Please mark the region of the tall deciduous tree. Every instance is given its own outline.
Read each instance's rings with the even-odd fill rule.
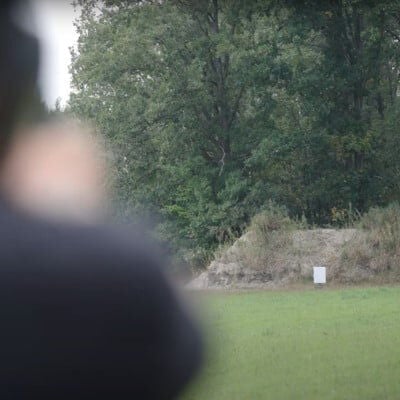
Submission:
[[[254,183],[246,163],[253,151],[274,126],[270,116],[274,104],[268,82],[273,79],[276,48],[268,43],[274,40],[276,20],[254,13],[253,9],[238,2],[214,0],[198,2],[183,1],[126,3],[109,2],[97,11],[94,5],[86,4],[79,24],[80,32],[79,47],[72,66],[73,82],[76,90],[71,100],[71,109],[81,115],[94,119],[104,133],[120,146],[120,185],[123,195],[137,206],[150,206],[163,216],[164,224],[160,228],[165,232],[173,232],[190,247],[192,243],[206,247],[231,235],[239,235],[250,216],[263,201],[249,196]]]
[[[400,164],[398,160],[400,145],[397,134],[400,28],[400,5],[393,1],[334,0],[327,2],[309,0],[305,1],[163,0],[126,1],[108,0],[103,2],[81,1],[82,14],[77,24],[80,36],[77,50],[71,68],[75,90],[70,102],[72,111],[95,122],[117,149],[117,170],[120,200],[127,207],[159,216],[159,230],[165,237],[172,238],[177,248],[200,259],[220,242],[241,234],[250,217],[271,200],[286,206],[292,215],[305,215],[311,223],[331,223],[334,210],[344,210],[351,205],[362,211],[372,205],[383,204],[399,196]]]

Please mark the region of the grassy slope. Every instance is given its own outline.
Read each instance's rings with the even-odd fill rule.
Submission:
[[[400,288],[365,288],[367,289],[315,290],[299,292],[262,292],[227,294],[210,294],[200,301],[205,304],[208,314],[207,323],[210,327],[210,354],[201,377],[182,398],[186,400],[303,399],[400,399]]]

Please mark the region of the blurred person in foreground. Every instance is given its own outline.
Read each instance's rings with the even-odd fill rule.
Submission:
[[[4,197],[18,209],[27,213],[44,217],[54,221],[63,222],[96,223],[105,219],[109,206],[108,201],[106,152],[94,132],[76,121],[63,119],[45,123],[23,130],[14,134],[3,160],[2,170],[0,174],[0,183]]]
[[[77,161],[86,154],[80,154],[70,172],[64,171],[65,161],[76,149],[64,134],[55,132],[50,141],[45,140],[47,134],[14,138],[18,116],[29,104],[35,89],[38,60],[38,45],[35,39],[22,31],[10,16],[11,1],[0,0],[0,137],[2,193],[0,203],[0,313],[1,319],[0,340],[0,399],[171,399],[178,395],[198,368],[201,356],[201,341],[198,330],[162,271],[164,265],[153,245],[144,240],[141,231],[132,232],[94,223],[95,215],[89,225],[69,206],[79,198],[86,207],[91,204],[95,207],[101,193],[86,193],[73,179],[82,170],[82,181],[97,184],[96,169]],[[46,171],[44,160],[53,162],[48,167],[63,166],[60,170]],[[65,191],[56,185],[57,177],[72,191]],[[61,199],[65,199],[65,215],[60,212]],[[55,155],[44,155],[52,147]],[[72,146],[65,154],[62,146]],[[32,203],[26,198],[32,194]]]

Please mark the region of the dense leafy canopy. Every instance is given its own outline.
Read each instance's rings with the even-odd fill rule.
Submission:
[[[400,110],[398,95],[400,52],[400,3],[396,1],[335,0],[323,2],[317,0],[291,1],[178,0],[128,1],[104,1],[81,1],[82,13],[77,23],[80,37],[71,68],[75,90],[70,101],[71,110],[78,115],[93,120],[113,144],[117,155],[119,199],[124,208],[153,213],[159,217],[159,232],[174,243],[177,249],[193,263],[204,262],[204,257],[219,243],[240,235],[251,217],[272,201],[286,206],[292,216],[305,216],[310,223],[325,224],[336,222],[338,213],[352,207],[362,212],[371,206],[385,204],[400,196],[400,144],[397,123]]]

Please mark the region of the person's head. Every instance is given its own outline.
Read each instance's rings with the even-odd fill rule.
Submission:
[[[14,205],[27,211],[36,213],[42,216],[86,220],[91,220],[99,215],[104,197],[102,176],[105,172],[105,166],[99,156],[98,150],[92,136],[84,129],[66,122],[23,126],[26,119],[31,117],[39,99],[37,81],[39,62],[39,41],[20,27],[15,17],[16,6],[25,7],[24,0],[0,0],[0,180],[2,196],[9,199]]]
[[[105,151],[96,134],[86,126],[71,120],[49,122],[25,129],[14,135],[5,156],[0,174],[1,189],[5,198],[16,207],[29,213],[58,220],[70,220],[82,222],[95,222],[102,217],[107,202],[106,189],[106,170]]]
[[[14,131],[20,115],[28,109],[36,97],[37,89],[37,80],[39,60],[39,47],[38,40],[20,28],[14,18],[13,9],[17,3],[23,2],[23,0],[18,1],[14,0],[0,0],[0,158],[7,150],[10,138]]]

